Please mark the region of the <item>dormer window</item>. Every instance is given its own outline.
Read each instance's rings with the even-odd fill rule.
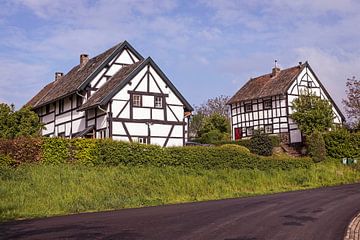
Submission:
[[[156,96],[155,99],[155,104],[154,102],[155,108],[162,108],[163,106],[163,100],[162,102],[163,98],[162,97]]]
[[[134,107],[140,107],[142,106],[142,102],[141,95],[133,95],[132,98],[132,102]]]

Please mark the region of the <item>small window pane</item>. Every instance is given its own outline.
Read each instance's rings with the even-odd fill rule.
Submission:
[[[133,95],[133,106],[141,107],[141,96],[139,95]]]
[[[264,103],[264,109],[271,109],[272,108],[272,104],[271,100],[265,100]]]
[[[266,125],[265,128],[265,133],[272,133],[273,131],[272,125]]]
[[[162,108],[162,97],[155,97],[155,108]]]

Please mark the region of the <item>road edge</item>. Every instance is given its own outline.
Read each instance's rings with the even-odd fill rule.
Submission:
[[[344,238],[344,240],[360,240],[360,213],[358,213],[352,220],[349,225],[347,229],[346,234]]]

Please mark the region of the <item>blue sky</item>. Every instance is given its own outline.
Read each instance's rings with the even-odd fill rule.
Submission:
[[[91,0],[65,0],[61,1],[49,0],[0,0],[0,102],[14,103],[19,107],[25,103],[44,85],[53,80],[55,71],[68,72],[70,68],[78,63],[80,53],[87,53],[94,56],[124,40],[128,40],[144,57],[151,56],[188,100],[196,106],[209,98],[221,95],[232,95],[250,78],[270,72],[276,58],[281,68],[291,67],[307,60],[335,100],[342,109],[341,99],[345,97],[345,82],[348,77],[359,76],[360,66],[360,30],[360,2],[348,0],[325,0],[307,1],[303,0],[289,1],[284,0],[262,1],[233,1],[207,0],[179,1],[157,0],[142,1],[130,0]]]

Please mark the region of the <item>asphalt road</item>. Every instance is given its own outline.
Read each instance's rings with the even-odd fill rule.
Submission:
[[[307,240],[316,239],[323,240],[342,239],[345,233],[346,228],[354,215],[360,211],[360,183],[342,186],[284,193],[254,197],[173,205],[94,213],[88,213],[66,216],[41,219],[10,222],[0,225],[0,239],[141,239],[201,239],[256,240],[270,239],[289,240],[296,239]]]

